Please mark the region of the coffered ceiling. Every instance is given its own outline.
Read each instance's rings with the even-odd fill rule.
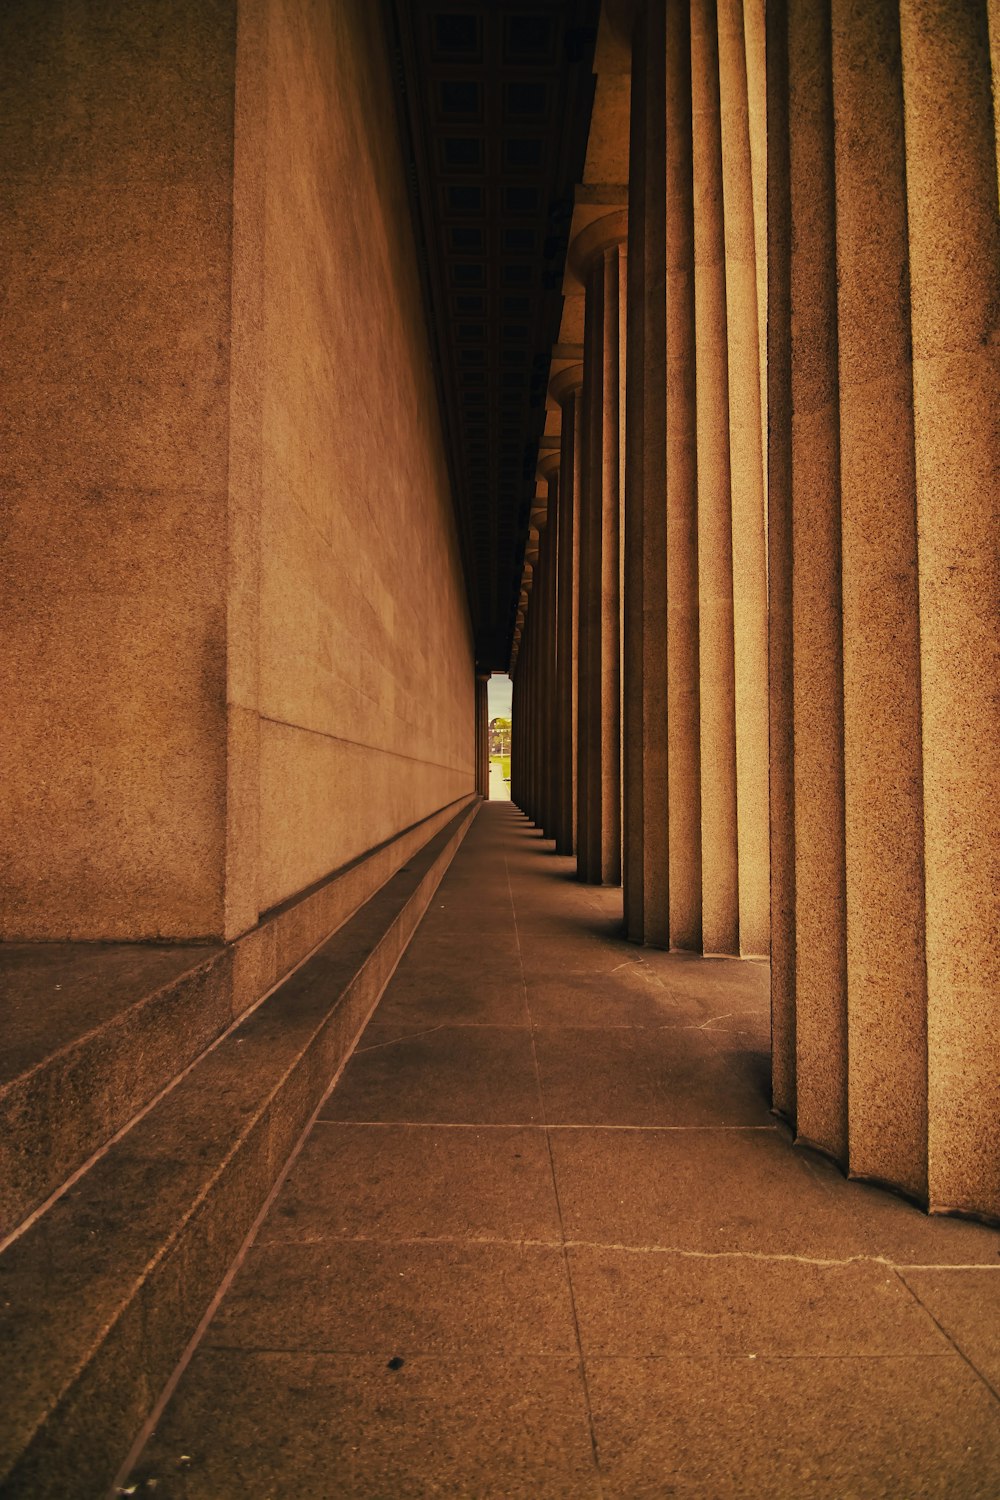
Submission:
[[[508,664],[553,344],[559,336],[564,265],[576,183],[582,175],[594,87],[592,65],[597,26],[598,0],[492,0],[384,0],[413,210],[479,667],[504,671]]]

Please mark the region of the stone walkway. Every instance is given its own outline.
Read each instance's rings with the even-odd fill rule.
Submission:
[[[504,778],[501,765],[491,758],[489,766],[488,800],[493,802],[502,801],[510,802],[510,789],[509,780]]]
[[[346,1071],[325,1105],[124,1489],[163,1497],[572,1497],[831,1497],[990,1497],[1000,1495],[1000,1235],[978,1225],[927,1217],[880,1190],[847,1182],[822,1158],[795,1149],[769,1112],[767,966],[641,951],[619,938],[620,891],[585,889],[512,804],[484,805]]]

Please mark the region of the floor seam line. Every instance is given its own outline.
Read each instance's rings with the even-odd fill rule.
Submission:
[[[638,1125],[634,1126],[606,1124],[524,1121],[428,1121],[393,1119],[339,1119],[332,1117],[325,1117],[315,1122],[320,1125],[343,1125],[355,1127],[480,1130],[505,1130],[544,1129],[550,1131],[589,1131],[662,1134],[667,1133],[777,1133],[778,1127],[766,1125]]]
[[[787,1252],[721,1250],[711,1251],[660,1244],[633,1244],[568,1237],[548,1240],[525,1236],[445,1235],[432,1236],[362,1235],[319,1235],[309,1238],[256,1241],[252,1249],[288,1249],[305,1246],[356,1244],[422,1246],[492,1245],[500,1247],[557,1250],[561,1248],[606,1251],[623,1254],[672,1256],[678,1258],[717,1260],[725,1259],[798,1264],[836,1269],[859,1265],[879,1266],[901,1274],[918,1271],[982,1271],[1000,1275],[1000,1266],[980,1263],[904,1263],[874,1254],[861,1253],[842,1258],[797,1255]]]
[[[964,1351],[907,1280],[901,1269],[893,1266],[894,1274],[917,1304],[928,1316],[948,1343],[960,1357],[990,1394],[996,1403],[1000,1403],[1000,1391],[979,1369],[971,1357]]]
[[[505,854],[504,863],[512,914],[525,1008],[528,1017],[531,1048],[551,1179],[559,1227],[560,1246],[578,1358],[578,1365],[591,1449],[591,1453],[598,1496],[603,1497],[604,1489],[597,1444],[589,1385],[581,1338],[578,1312],[566,1241],[565,1228],[550,1134],[548,1126],[536,1042],[536,1029],[533,1022],[523,961],[517,915],[511,882],[508,861]]]

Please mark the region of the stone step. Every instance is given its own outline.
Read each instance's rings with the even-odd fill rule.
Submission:
[[[0,943],[0,1012],[3,1016],[3,1046],[0,1055],[0,1244],[57,1191],[233,1023],[334,931],[469,800],[465,799],[404,831],[263,916],[257,927],[231,944],[152,945],[129,943]]]
[[[0,1333],[5,1353],[0,1381],[0,1491],[6,1496],[91,1496],[103,1493],[117,1471],[286,1166],[291,1153],[348,1056],[476,812],[478,802],[466,802],[314,955],[219,1040],[64,1193],[9,1244],[0,1258]]]

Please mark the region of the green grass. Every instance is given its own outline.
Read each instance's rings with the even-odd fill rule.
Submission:
[[[510,777],[510,756],[491,755],[492,764],[499,764],[501,768],[503,778],[508,781]]]

